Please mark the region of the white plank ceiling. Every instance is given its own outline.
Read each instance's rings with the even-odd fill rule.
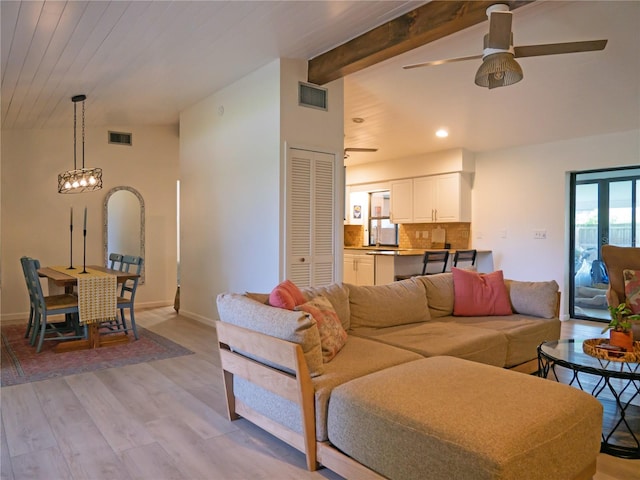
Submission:
[[[180,111],[278,57],[309,59],[426,2],[388,1],[23,1],[1,1],[1,129],[72,127],[72,95],[86,93],[88,125],[177,124]],[[418,62],[480,53],[486,22],[351,75],[345,79],[345,147],[378,147],[378,153],[354,153],[348,161],[356,163],[386,159],[462,146],[476,151],[640,128],[640,1],[539,1],[515,11],[513,25],[515,45],[608,38],[610,43],[603,52],[520,59],[526,78],[518,84],[490,91],[473,85],[473,77],[479,63],[473,61],[405,71],[400,66]],[[451,136],[442,142],[432,134],[441,125],[450,128]],[[351,122],[353,116],[366,119],[362,125]]]

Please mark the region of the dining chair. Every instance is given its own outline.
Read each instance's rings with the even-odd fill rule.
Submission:
[[[139,280],[139,277],[127,280],[123,282],[119,296],[117,300],[117,307],[120,313],[120,324],[119,328],[126,333],[131,329],[136,340],[138,340],[138,335],[135,321],[134,306],[135,296]],[[124,255],[121,264],[121,270],[125,272],[133,272],[139,275],[142,269],[143,263],[142,257],[136,256]],[[129,309],[131,327],[127,327],[124,309]]]
[[[428,275],[440,273],[444,273],[445,272],[449,256],[449,250],[431,250],[429,251],[425,251],[423,258],[423,265],[421,273],[417,273],[410,275],[396,275],[394,280],[402,280],[410,278],[414,276],[423,275]],[[435,264],[442,264],[435,268],[430,268]]]
[[[123,255],[121,254],[115,253],[111,253],[109,256],[109,264],[108,268],[112,269],[113,270],[120,270],[122,266]]]
[[[453,261],[453,266],[460,268],[459,262],[469,262],[469,266],[468,264],[467,267],[471,267],[475,266],[477,251],[476,249],[470,249],[466,250],[456,250]]]
[[[36,353],[40,352],[44,341],[53,340],[65,340],[80,339],[85,337],[78,323],[78,297],[72,294],[67,294],[44,296],[37,271],[38,260],[30,258],[26,260],[27,277],[34,296],[35,303],[34,334],[37,334],[37,346]],[[66,318],[70,318],[72,323],[69,330],[67,323],[60,324],[56,322],[50,322],[49,317],[57,315],[65,315]]]
[[[27,262],[32,258],[25,256],[20,258],[21,264],[30,301],[30,310],[28,323],[24,338],[31,338],[30,342],[32,346],[35,341],[35,335],[32,334],[37,330],[36,321],[36,299],[28,277]],[[40,268],[40,262],[36,259],[36,270]]]

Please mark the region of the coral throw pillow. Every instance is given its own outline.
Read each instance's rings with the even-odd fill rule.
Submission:
[[[274,307],[292,310],[298,305],[305,303],[305,299],[301,291],[294,283],[289,280],[285,280],[276,286],[269,295],[269,304]]]
[[[295,310],[303,311],[311,315],[315,319],[320,336],[320,340],[322,351],[323,362],[326,363],[333,359],[347,341],[347,334],[334,308],[328,298],[323,296],[319,296],[303,304],[295,307]]]
[[[623,272],[625,287],[625,292],[626,302],[631,310],[635,314],[640,314],[640,270],[633,270],[625,269]]]
[[[476,316],[511,315],[512,311],[508,292],[503,277],[503,272],[499,270],[488,274],[480,274],[475,272],[452,267],[454,290],[454,309],[453,314],[457,316]]]

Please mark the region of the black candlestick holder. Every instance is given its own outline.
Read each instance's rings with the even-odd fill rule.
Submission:
[[[83,269],[81,273],[83,274],[90,273],[86,271],[86,236],[87,230],[85,229],[87,228],[83,229],[83,241],[84,245],[83,260]]]
[[[67,269],[71,270],[75,270],[75,267],[73,267],[73,226],[74,225],[70,224],[70,265]]]

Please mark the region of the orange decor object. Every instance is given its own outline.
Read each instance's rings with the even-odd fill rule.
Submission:
[[[633,335],[631,331],[622,331],[610,330],[610,339],[609,344],[614,346],[618,346],[622,348],[627,352],[633,351]]]

